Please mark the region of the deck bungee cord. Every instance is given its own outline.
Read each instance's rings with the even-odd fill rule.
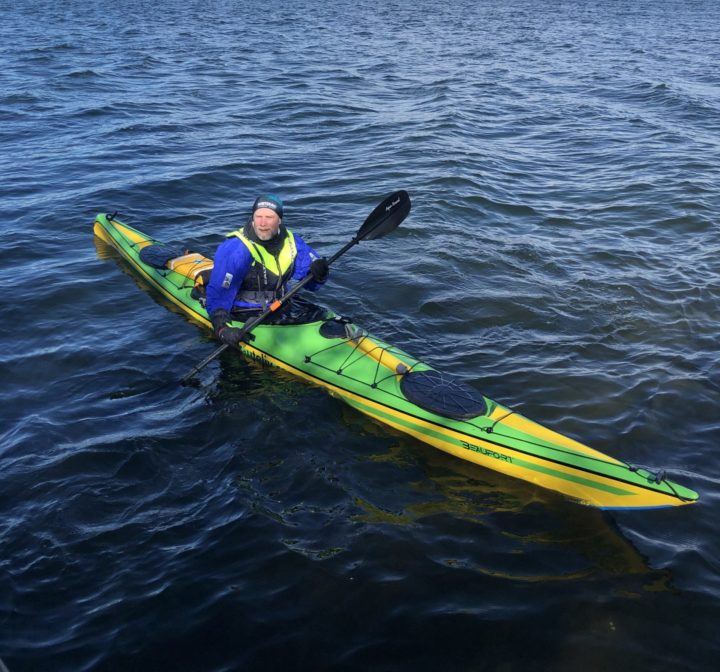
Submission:
[[[339,376],[347,377],[355,382],[368,386],[372,389],[377,389],[382,382],[404,375],[410,372],[418,363],[412,365],[399,372],[391,371],[380,379],[378,375],[382,366],[381,358],[383,353],[390,353],[390,348],[376,344],[370,352],[364,352],[360,350],[360,345],[356,338],[351,337],[305,356],[305,362],[313,364],[328,371],[332,371]],[[345,346],[352,345],[352,350],[335,370],[314,360],[313,357],[336,348]],[[353,364],[363,362],[369,354],[376,362],[372,383],[361,379],[355,378],[346,373]],[[371,354],[380,350],[380,357],[375,357]],[[393,394],[400,399],[401,396],[391,391],[385,391],[389,394]]]

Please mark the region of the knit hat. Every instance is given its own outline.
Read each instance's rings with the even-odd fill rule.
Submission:
[[[273,194],[263,194],[256,199],[253,205],[252,210],[253,213],[260,208],[267,208],[273,210],[281,219],[283,216],[283,202],[279,197]]]

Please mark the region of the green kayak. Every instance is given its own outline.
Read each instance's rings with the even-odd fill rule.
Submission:
[[[611,509],[652,508],[683,505],[696,501],[699,494],[658,474],[620,461],[541,425],[475,391],[470,385],[439,371],[330,312],[321,319],[301,324],[260,324],[253,329],[254,340],[237,348],[244,356],[287,371],[301,379],[325,388],[329,393],[371,418],[457,457],[561,493],[585,505]],[[187,316],[208,330],[211,326],[198,285],[212,267],[212,261],[198,253],[182,253],[158,263],[147,254],[163,244],[106,214],[98,214],[94,224],[94,235],[117,250],[138,275],[180,308]]]

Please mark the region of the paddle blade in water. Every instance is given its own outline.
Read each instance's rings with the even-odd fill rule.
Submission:
[[[386,235],[395,229],[409,214],[411,206],[409,195],[406,191],[400,190],[385,198],[372,212],[367,218],[357,234],[357,241],[372,240]]]

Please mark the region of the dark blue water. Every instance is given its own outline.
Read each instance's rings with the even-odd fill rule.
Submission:
[[[5,291],[0,310],[0,656],[10,670],[551,670],[708,670],[717,667],[720,572],[717,522],[720,511],[720,380],[717,327],[720,310],[720,8],[712,1],[521,1],[270,2],[0,1],[0,233]],[[135,282],[115,256],[91,236],[94,213],[107,210],[156,237],[212,252],[224,233],[238,225],[259,191],[277,191],[286,201],[286,221],[328,256],[345,243],[384,194],[404,187],[414,199],[412,215],[392,236],[354,249],[339,261],[321,299],[382,337],[534,418],[618,458],[660,469],[701,494],[695,506],[646,512],[600,513],[526,484],[467,464],[368,421],[319,390],[226,353],[202,374],[203,388],[167,386],[215,348],[212,338]]]

